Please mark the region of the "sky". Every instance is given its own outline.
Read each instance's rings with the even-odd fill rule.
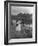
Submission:
[[[20,13],[28,13],[32,14],[33,12],[33,7],[29,7],[17,6],[11,6],[11,15],[16,15]]]

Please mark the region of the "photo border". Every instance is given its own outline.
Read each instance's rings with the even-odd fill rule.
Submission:
[[[4,44],[6,45],[8,45],[11,44],[9,45],[14,44],[26,44],[37,43],[37,2],[25,1],[4,1]],[[32,42],[22,42],[18,43],[20,42],[16,43],[8,43],[8,4],[9,2],[16,3],[29,3],[36,4],[35,9],[35,43],[34,41]],[[5,18],[6,20],[6,30],[5,27]],[[6,19],[5,17],[6,15]],[[6,32],[5,33],[5,31],[6,31]]]

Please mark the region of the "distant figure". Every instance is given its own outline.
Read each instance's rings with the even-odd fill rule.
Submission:
[[[16,20],[12,20],[13,25],[16,25]]]

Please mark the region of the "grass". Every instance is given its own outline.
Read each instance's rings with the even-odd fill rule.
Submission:
[[[16,26],[11,26],[10,37],[13,38],[32,38],[32,30],[29,30],[23,29],[20,31],[16,31],[15,27],[16,29]]]

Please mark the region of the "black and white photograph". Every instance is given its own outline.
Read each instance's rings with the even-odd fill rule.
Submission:
[[[28,13],[29,11],[27,13],[27,9],[31,8],[30,7],[26,8],[28,7],[16,6],[11,6],[11,23],[10,28],[11,26],[10,33],[11,39],[14,38],[32,38],[32,13]]]
[[[36,21],[37,12],[36,11],[37,10],[36,7],[37,7],[36,5],[37,5],[37,2],[31,2],[32,3],[28,2],[27,3],[26,2],[24,3],[19,1],[19,2],[5,2],[5,5],[7,6],[5,7],[5,37],[6,39],[5,39],[5,43],[7,41],[9,44],[12,43],[13,45],[14,43],[23,43],[24,42],[24,43],[32,43],[33,42],[33,43],[36,43],[37,40],[36,37],[38,36],[36,35],[37,29],[36,29],[36,23],[37,21]],[[9,3],[7,4],[7,3]],[[6,7],[8,7],[6,8]],[[7,38],[6,38],[7,37]]]

